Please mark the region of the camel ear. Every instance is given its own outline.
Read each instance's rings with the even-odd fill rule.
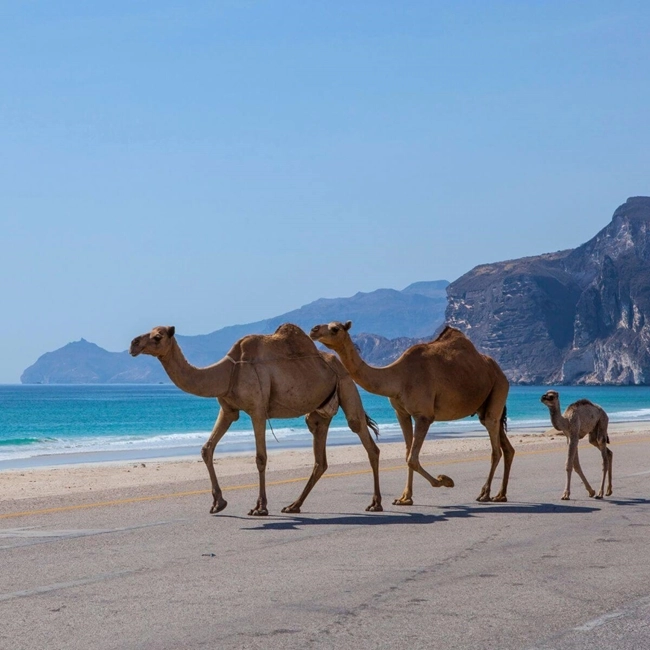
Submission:
[[[343,326],[346,331],[350,330],[350,329],[352,325],[352,321],[346,321]]]
[[[167,333],[170,338],[174,336],[175,332],[175,326],[171,326],[167,328]]]

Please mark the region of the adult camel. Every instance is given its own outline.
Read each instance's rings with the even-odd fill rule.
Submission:
[[[325,445],[330,422],[341,405],[351,429],[359,436],[369,458],[374,480],[374,495],[367,511],[382,511],[378,474],[379,450],[369,433],[368,424],[377,432],[374,423],[366,416],[356,385],[335,355],[319,352],[311,339],[297,326],[283,323],[273,335],[249,335],[237,341],[223,359],[208,367],[198,368],[191,365],[185,358],[175,337],[175,327],[160,326],[132,340],[130,355],[148,354],[158,358],[173,383],[183,391],[202,397],[216,397],[221,407],[213,431],[202,449],[202,456],[211,478],[213,501],[210,513],[218,513],[227,506],[216,476],[213,457],[216,445],[243,410],[251,417],[255,438],[257,467],[259,475],[259,494],[256,504],[248,514],[258,516],[268,515],[265,482],[267,455],[265,436],[266,420],[272,418],[291,418],[306,414],[306,423],[312,435],[315,461],[312,473],[302,493],[296,501],[284,508],[282,512],[298,513],[306,497],[327,468]]]
[[[457,329],[447,326],[434,341],[412,346],[390,365],[378,368],[370,366],[362,360],[349,334],[352,323],[348,321],[317,325],[311,330],[310,337],[337,352],[343,364],[357,384],[372,393],[387,396],[394,409],[405,439],[408,470],[406,486],[401,497],[393,502],[394,505],[413,505],[413,471],[419,472],[433,487],[453,487],[453,480],[443,474],[435,478],[423,469],[419,460],[419,454],[430,426],[436,420],[443,421],[456,420],[476,413],[489,434],[492,450],[489,475],[478,497],[478,501],[507,501],[507,487],[514,450],[506,435],[506,403],[509,387],[508,381],[496,362],[491,358],[478,352],[469,339]],[[504,458],[503,484],[497,495],[490,497],[491,484],[496,469],[502,454]]]

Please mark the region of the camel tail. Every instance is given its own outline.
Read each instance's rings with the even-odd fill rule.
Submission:
[[[366,423],[369,428],[373,431],[377,440],[379,439],[379,428],[376,422],[366,413],[365,412]]]
[[[505,404],[504,403],[504,407],[500,422],[503,427],[504,432],[507,432],[507,408]]]

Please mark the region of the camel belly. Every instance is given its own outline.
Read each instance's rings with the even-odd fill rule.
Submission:
[[[280,418],[290,418],[305,415],[322,407],[327,407],[333,396],[336,397],[337,380],[335,375],[321,360],[289,360],[274,367],[273,371],[269,377],[269,398],[268,405],[269,417]]]
[[[401,395],[399,401],[407,412],[413,416],[420,415],[432,418],[437,421],[451,421],[474,415],[485,403],[489,396],[491,387],[474,387],[474,389],[466,390],[448,390],[444,391],[422,390],[414,390]]]

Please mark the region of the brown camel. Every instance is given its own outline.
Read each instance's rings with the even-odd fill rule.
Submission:
[[[374,496],[366,511],[382,511],[378,474],[379,450],[368,430],[369,423],[378,432],[371,419],[366,415],[356,386],[335,355],[320,353],[313,342],[299,327],[284,323],[271,335],[249,335],[237,341],[223,359],[208,367],[198,368],[191,365],[185,358],[175,338],[175,328],[160,326],[132,340],[130,355],[148,354],[157,357],[174,384],[186,392],[203,397],[216,397],[221,408],[211,434],[202,449],[202,456],[211,478],[213,503],[210,513],[221,512],[227,505],[216,477],[213,458],[216,445],[243,410],[251,417],[255,436],[257,469],[259,473],[259,497],[249,515],[268,515],[265,482],[267,458],[265,434],[267,418],[291,418],[307,414],[306,423],[313,436],[315,463],[311,476],[299,498],[281,512],[298,513],[306,497],[327,468],[325,445],[330,422],[341,405],[351,429],[359,436],[369,458],[374,478]]]
[[[394,409],[405,439],[408,469],[407,483],[402,496],[394,501],[394,505],[413,505],[413,472],[417,471],[434,487],[453,487],[453,481],[443,474],[435,478],[423,469],[419,461],[419,454],[430,426],[435,420],[448,421],[478,414],[481,423],[489,433],[492,449],[490,472],[477,501],[507,501],[506,493],[511,464],[515,453],[506,435],[506,400],[509,388],[508,380],[494,360],[478,352],[470,341],[460,331],[449,326],[432,342],[415,345],[408,349],[392,364],[380,368],[368,366],[361,358],[350,337],[351,321],[317,325],[310,331],[311,338],[336,351],[343,364],[356,382],[367,391],[388,397]],[[491,482],[502,453],[504,457],[504,470],[502,486],[498,494],[490,499]]]
[[[566,466],[566,486],[561,500],[570,500],[570,487],[572,468],[580,476],[590,497],[602,499],[605,488],[606,475],[608,482],[606,496],[610,496],[612,492],[612,468],[613,452],[606,446],[610,442],[607,431],[608,427],[608,417],[605,411],[599,406],[586,399],[581,399],[569,405],[563,415],[560,408],[559,395],[557,391],[549,390],[539,399],[549,408],[552,426],[566,436],[568,447],[568,452]],[[578,442],[588,434],[589,442],[601,451],[603,463],[601,487],[597,495],[592,489],[581,468],[578,454]]]

